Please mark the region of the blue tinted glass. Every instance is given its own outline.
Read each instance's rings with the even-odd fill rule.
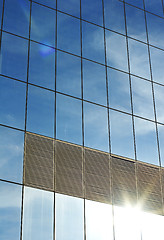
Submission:
[[[53,192],[51,192],[25,187],[24,193],[24,197],[23,218],[23,240],[32,240],[36,239],[43,240],[47,239],[49,240],[53,240],[53,210],[54,196]]]
[[[108,152],[109,151],[108,132],[108,120],[107,109],[93,104],[88,103],[84,103],[84,142],[85,146]]]
[[[133,139],[132,124],[132,117],[128,115],[124,114],[111,110],[110,111],[110,125],[111,145],[111,149],[112,153],[118,155],[134,159],[134,147],[133,143],[134,143]]]
[[[29,86],[28,93],[27,116],[27,130],[36,133],[52,137],[54,136],[54,119],[55,99],[55,95],[53,92],[35,87],[31,86]]]
[[[32,8],[32,13],[31,32],[31,39],[51,46],[55,46],[55,27],[56,15],[56,11],[53,10],[43,6],[33,3]]]
[[[25,113],[26,93],[26,85],[17,81],[2,77],[0,77],[0,123],[14,127],[21,128],[19,129],[24,129],[25,123]]]
[[[1,27],[1,22],[2,18],[3,4],[3,0],[0,0],[0,29]]]
[[[58,19],[57,22],[58,25],[57,30],[57,44],[58,48],[75,54],[80,55],[81,50],[80,49],[80,20],[59,12],[57,14]]]
[[[58,139],[67,141],[79,144],[82,144],[82,102],[73,98],[67,97],[63,95],[57,94],[57,137]]]
[[[101,25],[103,25],[103,13],[102,4],[102,0],[81,0],[82,12],[82,18],[88,21]]]
[[[83,77],[84,95],[84,99],[94,102],[104,105],[108,104],[107,103],[106,90],[106,74],[105,67],[98,64],[83,60]]]
[[[159,140],[160,152],[161,162],[161,166],[164,167],[164,126],[159,124],[158,125],[158,134]]]
[[[23,160],[24,140],[24,133],[8,128],[5,128],[1,126],[0,127],[0,179],[2,179],[21,183],[22,182],[23,168]]]
[[[163,66],[164,58],[164,51],[151,47],[150,46],[151,62],[152,69],[153,81],[163,84],[164,84],[164,70]]]
[[[1,73],[8,76],[16,78],[22,80],[26,81],[27,77],[27,61],[28,45],[28,41],[11,35],[6,33],[3,33],[2,36],[2,41],[1,60]]]
[[[58,10],[61,10],[62,11],[78,17],[80,17],[80,0],[59,0],[57,4]]]
[[[105,27],[118,32],[125,34],[125,29],[124,16],[124,12],[123,3],[121,1],[105,0],[104,0],[104,4],[105,18]]]
[[[128,71],[127,56],[127,52],[126,39],[124,36],[117,34],[114,33],[109,31],[106,31],[106,35],[107,53],[107,65],[110,66],[126,71]],[[121,48],[119,47],[120,45],[121,47]]]
[[[98,27],[94,25],[84,22],[82,22],[82,28],[83,34],[82,32],[83,48],[83,57],[93,60],[98,62],[103,63],[105,62],[104,43],[104,32],[103,28]]]
[[[14,184],[5,183],[0,181],[0,194],[1,192],[0,201],[0,239],[5,240],[10,240],[8,239],[16,240],[20,239],[21,219],[21,197],[22,187]]]
[[[30,1],[14,0],[5,0],[5,7],[4,16],[3,29],[10,32],[17,34],[21,36],[28,37],[29,33],[29,26],[30,8]]]
[[[46,46],[39,44],[31,42],[30,50],[30,54],[29,73],[29,82],[33,83],[40,86],[46,87],[51,89],[55,89],[55,50]]]
[[[126,0],[124,1],[138,7],[143,8],[143,0]]]
[[[154,120],[154,114],[153,99],[152,90],[152,86],[151,82],[146,81],[139,78],[133,77],[131,77],[132,81],[132,86],[133,102],[133,106],[134,114],[137,115],[153,120]]]
[[[56,8],[56,0],[36,0],[34,1],[40,3],[49,7]]]
[[[135,121],[135,131],[136,143],[137,155],[137,159],[141,161],[157,165],[159,165],[158,153],[157,148],[157,142],[155,125],[154,123],[141,119],[135,117],[134,119]]]
[[[162,16],[163,16],[163,11],[162,0],[144,0],[145,2],[145,10],[156,14]]]
[[[58,51],[57,54],[57,68],[56,85],[57,91],[72,95],[72,96],[81,97],[81,59],[71,55],[61,52]]]
[[[159,86],[161,85],[154,84],[155,101],[156,108],[157,120],[157,121],[163,123],[164,123],[164,110],[163,112],[164,106],[164,86]]]
[[[58,240],[83,240],[84,238],[84,200],[82,199],[64,195],[55,193],[55,198],[56,219],[55,223],[56,235],[55,239]]]
[[[130,39],[128,39],[129,43],[129,49],[130,61],[130,65],[131,73],[145,78],[150,79],[150,72],[149,61],[148,52],[148,48],[146,44],[143,44],[134,40]]]
[[[113,108],[121,110],[127,112],[131,112],[131,107],[130,90],[129,79],[129,75],[112,69],[108,68],[108,85],[109,103],[110,107]]]
[[[146,29],[145,24],[145,20],[144,11],[128,5],[126,5],[126,10],[127,26],[127,30],[128,36],[138,39],[142,41],[147,42]]]

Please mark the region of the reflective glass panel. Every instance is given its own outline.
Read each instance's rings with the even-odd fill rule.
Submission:
[[[159,160],[157,148],[157,141],[155,124],[151,122],[141,119],[135,117],[134,119],[135,125],[135,129],[136,145],[137,155],[137,159],[141,161],[157,165],[159,165]]]
[[[163,123],[164,123],[164,86],[159,86],[161,85],[154,84],[155,101],[156,107],[157,121]]]
[[[3,0],[0,0],[0,29],[1,27],[1,22],[2,18],[3,4]]]
[[[58,26],[57,29],[57,46],[59,49],[67,51],[73,53],[77,55],[80,55],[81,52],[80,47],[80,20],[78,19],[59,12],[58,11],[57,16],[58,20],[57,21]]]
[[[122,72],[118,71],[108,68],[108,85],[109,103],[110,107],[113,108],[121,110],[127,112],[131,113],[131,107],[130,90],[129,79],[129,75]]]
[[[82,18],[88,21],[101,25],[103,25],[103,16],[102,1],[100,0],[81,0],[82,12]]]
[[[79,144],[82,144],[82,102],[79,100],[69,97],[67,97],[63,95],[57,94],[57,121],[56,125],[57,129],[57,138],[61,140],[67,141]]]
[[[161,166],[164,167],[164,125],[162,125],[158,124],[158,135],[159,139],[160,153],[161,162]]]
[[[68,54],[58,51],[57,54],[57,70],[56,83],[56,87],[57,91],[61,92],[77,97],[81,97],[81,59],[69,54]]]
[[[127,28],[127,32],[128,36],[138,39],[142,41],[147,42],[146,29],[145,24],[145,20],[144,11],[136,8],[129,5],[126,5],[126,12]]]
[[[32,11],[31,30],[31,39],[51,46],[55,46],[55,27],[56,15],[56,11],[53,11],[53,10],[43,6],[33,3],[32,7]]]
[[[126,157],[134,159],[134,145],[132,127],[132,117],[128,115],[124,114],[111,110],[110,111],[110,128],[111,146],[111,150],[113,154],[115,154]]]
[[[0,62],[0,70],[2,74],[15,78],[26,81],[27,77],[27,61],[28,45],[28,41],[18,37],[8,34],[3,32],[2,37],[1,59]]]
[[[83,57],[93,60],[98,62],[103,63],[105,62],[104,41],[104,32],[103,28],[98,27],[94,25],[84,22],[82,22],[82,28],[83,34],[82,32],[83,48]]]
[[[163,66],[164,58],[164,51],[162,51],[158,49],[151,47],[150,48],[151,59],[152,73],[153,77],[153,81],[158,82],[162,84],[164,84],[164,70]]]
[[[16,240],[20,239],[21,219],[21,202],[22,196],[21,198],[22,187],[14,184],[5,183],[0,181],[0,194],[1,192],[0,199],[0,239],[5,240],[10,240],[8,239]]]
[[[4,20],[3,25],[3,29],[7,31],[21,36],[28,37],[29,35],[29,27],[30,9],[30,1],[14,0],[5,0]]]
[[[126,39],[124,36],[117,34],[114,33],[109,31],[106,31],[106,35],[107,53],[107,65],[112,67],[126,71],[128,71],[127,56],[127,52]],[[120,47],[121,45],[121,49]]]
[[[112,211],[112,207],[111,205],[97,202],[86,200],[85,209],[86,215],[85,213],[86,219],[86,240],[106,240],[113,239],[113,226]]]
[[[56,8],[56,0],[36,0],[34,1],[50,7],[52,8]]]
[[[21,183],[22,182],[23,168],[23,161],[24,141],[24,133],[22,132],[0,126],[0,179],[2,179]]]
[[[143,44],[134,40],[130,39],[128,39],[129,44],[129,48],[130,62],[131,73],[145,78],[150,79],[150,72],[149,61],[148,52],[148,48],[146,44]]]
[[[133,110],[135,115],[138,115],[149,119],[154,120],[154,112],[153,99],[152,90],[152,86],[151,82],[138,78],[134,77],[131,77],[132,88],[133,100]]]
[[[108,131],[108,120],[107,109],[93,104],[85,103],[84,104],[84,142],[85,146],[108,152],[109,150],[109,145],[108,138],[109,140]]]
[[[59,0],[57,4],[58,10],[61,10],[62,11],[78,17],[80,17],[80,0]]]
[[[137,210],[130,207],[122,207],[114,206],[114,218],[115,236],[115,240],[139,240],[143,239],[141,237],[140,223],[139,214]]]
[[[137,7],[143,8],[143,0],[125,0],[125,2],[129,3]]]
[[[107,103],[106,90],[106,74],[105,67],[98,64],[93,63],[93,62],[83,60],[83,77],[84,95],[84,99],[94,102],[104,105],[108,104]]]
[[[46,46],[32,42],[31,43],[30,50],[30,54],[29,73],[29,82],[34,84],[52,89],[55,89],[55,50]]]
[[[0,123],[14,127],[21,128],[19,129],[24,129],[25,125],[25,113],[26,93],[26,86],[25,84],[11,79],[5,78],[1,76],[0,79]]]
[[[23,240],[37,240],[35,239],[43,240],[47,239],[49,240],[53,240],[53,213],[54,193],[33,188],[25,187],[24,192],[24,197],[23,218]]]
[[[163,17],[163,10],[162,1],[160,0],[150,0],[152,1],[148,0],[144,0],[145,2],[145,10],[150,12],[154,13]]]
[[[105,27],[112,30],[125,34],[124,14],[124,12],[123,3],[121,1],[105,0],[104,1],[104,5],[105,23]]]
[[[56,235],[55,239],[58,240],[83,240],[84,238],[84,200],[82,199],[64,195],[55,193],[55,211],[56,219],[55,223]]]
[[[28,95],[27,114],[27,130],[36,133],[51,137],[55,136],[54,135],[54,119],[55,99],[55,93],[54,93],[50,91],[39,88],[33,86],[29,86],[28,91]]]

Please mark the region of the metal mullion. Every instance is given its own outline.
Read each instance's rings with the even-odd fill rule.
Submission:
[[[1,24],[0,37],[0,53],[1,55],[1,50],[2,38],[2,34],[3,30],[2,32],[3,27],[4,13],[5,4],[5,0],[3,0],[2,13]]]

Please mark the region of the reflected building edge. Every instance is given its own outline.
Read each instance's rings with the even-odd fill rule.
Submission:
[[[163,96],[164,83],[162,62],[164,51],[163,39],[164,9],[164,0],[87,0],[0,0],[0,161],[0,239],[27,240],[41,239],[60,240],[100,240],[114,239],[119,240],[129,239],[142,240],[164,240],[163,226],[164,222],[164,159],[163,152],[164,124],[163,109],[164,105]]]

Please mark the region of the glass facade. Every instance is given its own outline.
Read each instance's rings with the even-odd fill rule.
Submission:
[[[0,0],[0,239],[7,240],[56,240],[106,240],[110,239],[121,240],[127,239],[144,240],[164,239],[164,131],[164,72],[163,68],[164,54],[164,0],[4,0]]]

